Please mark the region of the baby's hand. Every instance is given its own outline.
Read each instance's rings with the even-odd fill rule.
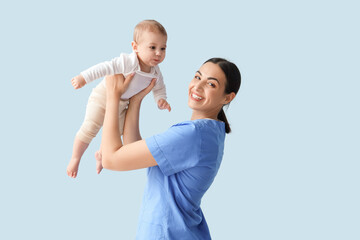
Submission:
[[[77,76],[73,78],[72,78],[71,82],[74,88],[74,89],[78,89],[82,87],[86,84],[86,82],[83,76],[81,75],[79,75]]]
[[[158,103],[158,108],[164,110],[162,109],[167,109],[170,113],[171,109],[170,105],[164,98],[163,100],[162,98],[158,100],[157,105]]]

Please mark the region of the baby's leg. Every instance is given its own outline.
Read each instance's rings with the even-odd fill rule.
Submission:
[[[80,161],[81,158],[85,151],[89,145],[89,144],[82,141],[77,137],[76,136],[74,142],[73,147],[73,151],[72,156],[67,168],[67,174],[69,177],[76,178]]]
[[[86,110],[85,118],[83,123],[76,135],[73,150],[73,154],[68,167],[67,172],[70,177],[76,177],[80,160],[83,154],[94,137],[95,137],[102,126],[104,118],[105,110],[105,96],[101,92],[98,85],[93,91],[89,98]]]

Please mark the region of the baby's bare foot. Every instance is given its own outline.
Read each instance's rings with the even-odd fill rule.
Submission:
[[[67,174],[69,177],[76,178],[77,176],[78,169],[80,161],[79,159],[72,158],[69,163],[67,167]]]
[[[100,172],[101,172],[103,168],[102,163],[102,155],[100,150],[95,153],[96,163],[96,169],[98,174],[100,174]]]

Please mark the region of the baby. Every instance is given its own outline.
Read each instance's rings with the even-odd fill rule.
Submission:
[[[98,64],[82,72],[71,80],[72,85],[76,90],[82,87],[86,84],[107,75],[122,74],[126,77],[130,74],[135,74],[129,85],[125,93],[121,96],[119,114],[119,125],[120,136],[123,133],[124,121],[130,98],[148,86],[152,79],[156,78],[156,83],[152,91],[159,109],[166,109],[171,112],[171,108],[166,99],[166,90],[162,75],[158,66],[165,58],[167,38],[167,33],[163,26],[155,20],[144,20],[136,25],[132,45],[133,52],[130,54],[121,54],[120,56],[109,61]],[[92,140],[97,134],[103,124],[105,112],[106,100],[106,95],[105,80],[102,80],[92,91],[88,101],[84,122],[76,135],[74,140],[72,156],[67,168],[67,172],[68,176],[75,178],[77,175],[80,159]],[[101,156],[101,148],[95,155],[97,172],[98,174],[102,171]]]

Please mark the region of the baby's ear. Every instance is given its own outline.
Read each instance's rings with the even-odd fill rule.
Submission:
[[[132,41],[131,46],[132,44],[132,48],[134,52],[137,52],[137,43],[134,41]]]

